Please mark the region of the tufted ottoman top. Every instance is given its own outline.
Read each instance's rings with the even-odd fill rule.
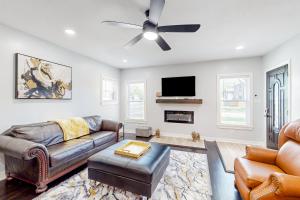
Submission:
[[[112,174],[119,176],[125,177],[139,181],[147,183],[152,183],[152,182],[160,172],[160,169],[169,162],[170,151],[170,147],[161,144],[151,143],[151,147],[150,150],[138,159],[120,156],[115,154],[114,151],[118,148],[124,145],[131,140],[124,140],[101,151],[95,154],[89,158],[88,163],[88,169],[95,169]]]

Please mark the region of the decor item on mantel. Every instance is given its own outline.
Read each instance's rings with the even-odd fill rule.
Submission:
[[[200,134],[194,131],[192,133],[192,138],[193,142],[198,142],[196,141],[200,142]]]
[[[156,97],[161,97],[161,92],[156,92]]]
[[[150,127],[140,127],[136,128],[136,136],[141,137],[147,137],[147,138],[151,136],[152,134],[152,128]]]
[[[202,104],[203,100],[201,99],[190,99],[186,98],[182,99],[171,99],[157,98],[156,101],[156,103],[174,104]]]
[[[159,138],[160,138],[160,129],[156,129],[155,134],[156,137]]]
[[[68,66],[25,55],[17,53],[16,56],[16,71],[15,98],[18,99],[72,99],[72,68]]]

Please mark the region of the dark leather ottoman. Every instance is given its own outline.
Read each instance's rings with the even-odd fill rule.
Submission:
[[[89,158],[88,163],[88,178],[97,181],[129,191],[143,196],[150,197],[163,175],[169,163],[170,151],[170,147],[154,143],[151,143],[151,149],[144,155],[138,159],[133,159],[121,156],[114,154],[115,149],[125,144],[131,140],[124,140],[101,151],[95,154]]]

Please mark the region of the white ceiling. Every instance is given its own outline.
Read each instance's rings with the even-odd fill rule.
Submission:
[[[165,8],[160,19],[160,25],[192,23],[200,23],[202,26],[198,32],[185,34],[179,33],[163,33],[162,35],[173,49],[164,53],[154,42],[144,39],[135,46],[129,49],[124,49],[123,45],[140,33],[139,30],[130,30],[101,24],[101,20],[113,20],[141,24],[145,21],[144,11],[149,7],[149,0],[0,0],[0,23],[5,24],[79,53],[120,68],[189,63],[200,61],[253,56],[262,55],[294,36],[300,32],[300,0],[166,0]],[[64,34],[65,28],[73,28],[77,33],[73,38]],[[242,45],[246,48],[241,51],[234,50],[237,45]],[[122,59],[127,59],[128,63],[123,63]]]

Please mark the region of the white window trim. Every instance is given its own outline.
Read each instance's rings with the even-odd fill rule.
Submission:
[[[101,87],[100,91],[101,103],[103,105],[112,105],[119,104],[119,80],[117,78],[113,78],[108,76],[101,75],[101,85],[100,83]],[[108,100],[103,100],[103,80],[110,80],[115,81],[117,85],[116,90],[116,99],[111,101],[110,100],[106,101]]]
[[[136,80],[132,81],[126,81],[126,92],[125,99],[126,97],[125,108],[125,122],[128,123],[132,123],[143,124],[147,123],[147,108],[146,110],[147,102],[147,84],[146,80]],[[135,119],[131,119],[128,117],[128,113],[129,105],[128,99],[129,93],[128,95],[129,89],[128,85],[133,83],[144,83],[144,119],[139,120]]]
[[[253,110],[254,112],[253,103],[253,74],[251,73],[234,73],[232,74],[218,74],[217,77],[217,127],[223,129],[227,129],[246,130],[253,130]],[[220,96],[220,79],[223,78],[237,77],[238,76],[246,76],[250,78],[249,99],[250,106],[249,110],[250,114],[249,125],[230,125],[222,124],[220,118],[220,107],[221,109],[220,103],[221,105]]]

